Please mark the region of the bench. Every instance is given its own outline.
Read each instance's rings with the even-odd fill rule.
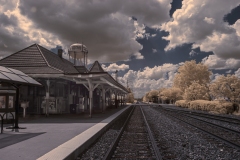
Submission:
[[[6,124],[8,124],[8,118],[7,114],[10,113],[12,117],[11,122],[12,120],[13,127],[14,125],[14,116],[12,112],[4,112],[2,116],[0,113],[1,123],[1,133],[3,133],[3,127],[4,121],[4,117],[6,114],[6,118],[5,121],[6,119]]]

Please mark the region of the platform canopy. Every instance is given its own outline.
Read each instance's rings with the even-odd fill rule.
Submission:
[[[7,128],[10,129],[21,129],[18,125],[18,120],[19,96],[19,86],[22,85],[26,85],[41,86],[41,84],[35,80],[24,73],[18,70],[6,67],[0,66],[0,83],[7,83],[15,87],[16,89],[15,107],[15,111],[14,126],[12,127]]]
[[[92,87],[93,85],[93,89],[100,87],[107,89],[111,89],[116,91],[120,93],[127,94],[129,91],[112,77],[109,73],[104,71],[98,61],[95,61],[91,68],[90,68],[89,72],[74,74],[65,74],[63,78],[68,80],[76,82],[76,84],[82,84],[87,88],[89,89],[91,85]]]
[[[96,88],[100,88],[102,90],[103,100],[103,106],[105,106],[105,94],[108,90],[115,94],[115,97],[120,94],[120,95],[124,96],[122,95],[126,94],[130,92],[116,80],[107,72],[105,72],[98,61],[95,61],[91,68],[90,68],[89,72],[74,74],[65,74],[63,78],[74,82],[77,84],[82,84],[88,89],[89,93],[89,99],[90,113],[90,117],[92,116],[93,98],[93,92]]]
[[[18,70],[6,67],[0,66],[0,81],[2,82],[13,83],[11,84],[33,85],[41,86],[41,84],[32,78],[22,72]]]
[[[120,92],[125,94],[129,92],[123,86],[117,82],[107,73],[96,73],[90,74],[92,73],[87,73],[87,74],[69,75],[65,75],[64,79],[65,78],[72,81],[76,82],[76,84],[82,84],[88,88],[90,83],[91,84],[94,85],[94,88],[101,86],[105,88],[106,89],[114,89],[119,91]]]

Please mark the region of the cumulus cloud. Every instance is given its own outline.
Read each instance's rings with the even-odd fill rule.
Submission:
[[[201,62],[209,67],[209,69],[214,69],[218,70],[225,69],[236,69],[240,67],[240,60],[231,58],[226,60],[227,59],[223,59],[215,55],[209,55],[209,56],[204,58]]]
[[[162,25],[161,29],[169,32],[169,35],[163,38],[169,41],[169,43],[165,50],[169,50],[173,49],[178,46],[185,44],[189,44],[193,43],[193,48],[199,48],[203,51],[208,52],[212,51],[218,56],[226,59],[229,58],[236,58],[240,59],[240,41],[239,32],[240,24],[239,20],[233,25],[228,25],[228,23],[223,21],[224,15],[228,14],[232,9],[240,4],[240,0],[234,0],[230,1],[220,0],[183,0],[182,4],[182,8],[175,11],[173,15],[173,19],[171,21],[167,22]]]
[[[239,79],[240,77],[240,67],[236,72],[235,70],[235,74]]]
[[[145,56],[141,55],[142,54],[138,52],[134,54],[135,58],[138,59],[144,59],[144,57]]]
[[[152,34],[151,37],[156,37],[157,34]]]
[[[189,54],[191,57],[197,55],[198,53],[193,50],[191,50],[191,52]]]
[[[56,36],[46,31],[39,29],[35,28],[35,26],[31,20],[24,16],[20,13],[19,5],[19,1],[13,0],[9,0],[11,1],[5,1],[3,6],[0,9],[0,42],[1,55],[4,56],[9,53],[14,52],[25,47],[34,43],[38,43],[43,45],[46,47],[56,46],[56,44],[61,44],[61,43]],[[4,2],[0,2],[1,5]]]
[[[144,0],[132,1],[124,0],[120,1],[116,0],[88,1],[89,0],[79,1],[75,0],[71,1],[63,0],[44,0],[40,1],[24,0],[10,0],[8,1],[0,0],[0,46],[1,54],[8,54],[14,52],[34,43],[38,43],[46,47],[51,48],[57,45],[61,45],[65,50],[73,43],[82,42],[88,47],[89,53],[89,58],[95,60],[97,59],[102,62],[112,62],[122,60],[126,60],[133,55],[138,59],[143,59],[143,56],[139,52],[142,48],[141,44],[136,41],[136,38],[144,37],[145,33],[145,26],[155,28],[159,28],[162,22],[170,19],[169,14],[171,0]],[[128,18],[134,16],[138,21]],[[9,47],[4,47],[4,44]]]
[[[154,53],[157,53],[157,49],[152,49],[153,54]]]
[[[129,69],[129,65],[124,64],[118,65],[115,63],[110,64],[108,67],[106,65],[102,64],[103,69],[106,71],[111,72],[115,72],[116,70],[121,71],[119,70],[124,71],[128,69]]]
[[[233,70],[230,70],[226,71],[226,73],[230,74],[232,71]]]
[[[129,70],[123,77],[119,77],[119,81],[126,86],[128,81],[128,83],[129,87],[133,90],[135,97],[141,97],[147,92],[154,89],[158,89],[164,87],[171,87],[172,83],[173,83],[173,79],[177,70],[180,65],[180,64],[164,64],[160,66],[156,66],[152,68],[148,67],[146,67],[141,71],[142,70],[137,71]]]
[[[210,78],[211,82],[213,82],[220,76],[222,75],[218,73],[216,73],[211,75],[210,74]]]

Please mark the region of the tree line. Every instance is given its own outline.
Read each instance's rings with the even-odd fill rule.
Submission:
[[[146,93],[143,98],[143,101],[147,102],[151,101],[155,101],[157,100],[163,102],[174,103],[178,100],[194,101],[195,100],[209,100],[207,101],[216,100],[220,100],[232,102],[238,102],[239,104],[240,98],[240,80],[237,76],[233,74],[223,75],[218,76],[216,79],[211,81],[210,77],[212,73],[207,66],[201,63],[196,63],[195,59],[190,61],[186,61],[182,66],[180,66],[175,76],[173,81],[173,85],[169,88],[161,88],[157,90],[152,90]]]

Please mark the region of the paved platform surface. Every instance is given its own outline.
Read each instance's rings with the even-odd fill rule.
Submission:
[[[64,115],[50,115],[50,117],[39,116],[37,117],[29,117],[24,119],[20,119],[19,126],[22,127],[26,127],[26,129],[14,130],[8,130],[4,128],[4,133],[0,135],[0,160],[33,160],[38,158],[68,141],[77,136],[88,129],[126,107],[120,107],[117,109],[112,109],[108,110],[104,113],[97,113],[93,114],[92,118],[88,118],[88,114]]]

